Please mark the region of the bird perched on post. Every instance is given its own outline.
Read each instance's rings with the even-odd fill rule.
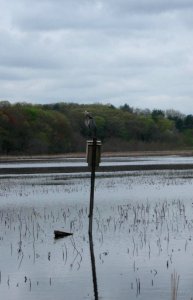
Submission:
[[[92,113],[90,113],[87,111],[84,112],[85,116],[85,124],[89,129],[94,130],[96,129],[96,124],[94,119],[91,114]]]

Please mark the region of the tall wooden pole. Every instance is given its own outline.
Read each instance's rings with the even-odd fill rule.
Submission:
[[[91,163],[91,178],[90,197],[89,217],[89,229],[88,231],[89,235],[90,253],[91,259],[92,275],[93,281],[93,285],[95,300],[98,300],[98,293],[97,280],[95,262],[94,249],[92,233],[93,219],[94,199],[94,194],[95,180],[96,160],[97,141],[96,128],[96,124],[94,128],[93,137]]]
[[[94,134],[93,140],[92,153],[91,170],[91,182],[90,197],[90,201],[89,218],[89,234],[92,234],[92,229],[93,217],[94,199],[94,192],[95,178],[96,160],[96,153],[97,141],[96,134]]]

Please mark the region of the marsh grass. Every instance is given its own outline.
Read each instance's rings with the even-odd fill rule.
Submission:
[[[119,299],[124,299],[140,297],[145,300],[151,298],[152,293],[156,294],[156,288],[164,281],[166,285],[171,279],[171,292],[169,287],[166,296],[174,300],[178,300],[179,276],[175,271],[169,278],[173,268],[177,268],[179,254],[187,257],[185,263],[192,254],[190,250],[193,246],[192,235],[193,225],[191,205],[187,208],[187,203],[184,198],[176,197],[169,197],[164,193],[171,184],[173,188],[191,183],[191,178],[177,178],[176,174],[169,172],[161,177],[156,177],[157,173],[151,171],[151,174],[144,173],[142,177],[137,173],[131,176],[100,178],[96,183],[97,190],[102,190],[101,194],[96,194],[96,199],[94,215],[94,243],[97,269],[99,280],[99,291],[101,282],[108,282],[104,275],[105,274],[112,278],[110,273],[105,273],[109,266],[111,267],[117,259],[117,268],[114,272],[114,277],[121,284],[118,277],[127,278],[127,296]],[[82,283],[85,276],[91,276],[86,264],[88,260],[88,207],[89,183],[86,178],[68,179],[57,177],[57,185],[54,175],[50,178],[38,179],[9,179],[2,181],[1,193],[5,200],[5,205],[0,207],[0,224],[1,228],[0,239],[1,250],[5,248],[4,255],[5,265],[1,261],[0,278],[0,291],[5,285],[12,291],[16,285],[21,292],[28,285],[28,292],[36,292],[37,299],[39,290],[49,287],[54,290],[58,281],[72,278],[72,282],[80,274],[87,274],[82,277]],[[60,228],[74,233],[73,237],[55,242],[53,234],[55,228]],[[142,200],[130,195],[133,190],[137,193],[144,185],[147,197]],[[17,206],[7,206],[6,201],[13,196],[17,202]],[[39,276],[41,264],[48,271]],[[156,190],[154,197],[150,197],[149,187]],[[116,190],[120,185],[125,194],[119,194]],[[103,297],[104,287],[100,293]],[[115,200],[110,197],[116,195]],[[112,282],[112,287],[117,285]],[[21,203],[26,203],[23,207]]]

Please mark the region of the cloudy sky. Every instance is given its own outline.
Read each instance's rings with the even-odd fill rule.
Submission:
[[[126,103],[135,108],[147,108],[174,109],[186,114],[193,113],[193,0],[187,0],[0,0],[0,99],[13,102],[50,103],[61,101],[83,103],[110,103],[116,106]]]

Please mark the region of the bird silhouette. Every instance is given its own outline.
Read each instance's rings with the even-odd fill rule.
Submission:
[[[91,114],[92,113],[90,113],[87,111],[84,112],[85,116],[85,124],[88,128],[93,130],[96,129],[96,124],[94,119]]]

